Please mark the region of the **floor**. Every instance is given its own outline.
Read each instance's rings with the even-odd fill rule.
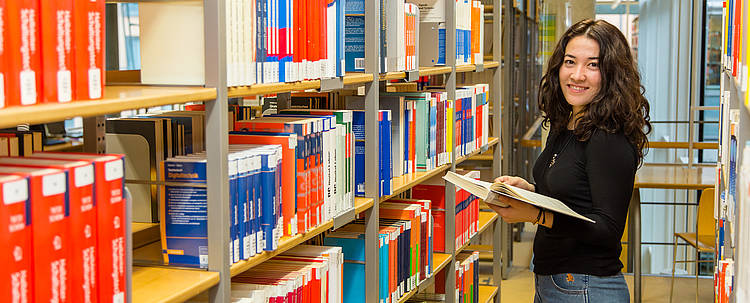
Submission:
[[[522,242],[514,242],[514,265],[511,270],[509,279],[501,281],[501,302],[533,302],[534,288],[533,274],[529,270],[528,265],[531,260],[531,245],[533,238],[533,231],[527,229],[522,235]],[[644,276],[642,282],[642,303],[648,303],[669,302],[669,297],[671,277],[653,276]],[[673,302],[696,302],[695,291],[695,278],[676,278]],[[699,283],[699,297],[697,302],[713,302],[713,279],[700,278]],[[633,276],[627,273],[625,277],[630,289],[632,302]],[[482,282],[491,282],[491,277],[481,277]]]

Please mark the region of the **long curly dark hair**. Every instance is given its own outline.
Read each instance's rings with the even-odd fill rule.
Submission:
[[[597,129],[612,133],[623,132],[638,152],[639,164],[642,161],[648,145],[647,135],[651,130],[648,101],[643,95],[645,91],[641,83],[639,73],[626,39],[618,28],[603,20],[586,19],[578,22],[572,26],[563,34],[549,60],[547,70],[540,83],[539,108],[544,114],[544,122],[549,124],[553,133],[563,130],[571,119],[572,107],[566,100],[561,89],[559,73],[569,41],[575,37],[583,35],[598,42],[600,48],[599,59],[599,70],[601,74],[601,87],[598,93],[590,103],[584,106],[582,115],[578,116],[574,133],[579,141],[587,141]]]

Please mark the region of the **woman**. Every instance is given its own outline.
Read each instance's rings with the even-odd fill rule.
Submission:
[[[508,222],[531,222],[539,225],[534,242],[535,302],[629,302],[629,291],[621,272],[622,264],[619,259],[621,248],[620,241],[624,229],[636,171],[643,158],[650,129],[649,104],[644,97],[638,72],[625,37],[617,28],[603,20],[582,20],[568,29],[558,43],[549,61],[547,72],[541,80],[539,106],[551,128],[546,147],[537,160],[533,169],[534,185],[519,177],[502,176],[495,180],[559,199],[571,208],[596,222],[592,223],[544,210],[532,205],[505,198],[508,208],[492,207]]]

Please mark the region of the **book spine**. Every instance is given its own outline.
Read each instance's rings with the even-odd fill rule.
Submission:
[[[71,302],[96,302],[99,296],[95,291],[97,278],[96,255],[99,250],[96,241],[97,227],[96,216],[97,212],[94,193],[94,183],[95,179],[93,163],[71,169],[68,176],[69,180],[68,185],[70,208],[70,225],[71,237],[76,240],[72,242],[71,262]]]
[[[41,88],[41,57],[39,25],[39,7],[38,1],[32,0],[19,0],[6,2],[7,12],[7,49],[9,50],[6,54],[7,81],[8,87],[8,92],[6,106],[31,105],[39,102],[38,92]]]
[[[126,286],[125,267],[125,227],[121,224],[98,224],[97,228],[98,268],[98,279],[97,284],[99,300],[106,300],[110,298],[114,301],[123,302],[127,299],[125,293]],[[122,222],[125,217],[125,205],[123,197],[124,187],[124,159],[120,157],[115,160],[95,163],[96,188],[97,222]]]
[[[6,29],[5,30],[0,31],[0,109],[1,109],[7,106],[8,90],[8,55],[5,50],[8,49],[7,41],[9,40],[9,34]],[[0,24],[8,24],[8,7],[6,4],[6,0],[0,0],[0,16]]]
[[[33,302],[34,282],[32,252],[32,219],[26,210],[31,206],[28,177],[20,177],[1,184],[0,189],[2,193],[0,207],[0,219],[3,224],[4,232],[0,234],[0,241],[4,242],[0,259],[6,267],[0,279],[0,289],[9,302]]]
[[[73,82],[75,86],[73,99],[99,99],[103,97],[104,74],[105,29],[104,0],[95,0],[93,1],[74,1],[74,15],[73,20],[74,31],[73,33],[75,66],[73,70],[76,73]]]
[[[41,45],[42,71],[43,88],[42,101],[48,103],[62,103],[72,101],[72,89],[73,85],[72,73],[73,65],[72,42],[73,2],[69,0],[62,0],[60,1],[40,1],[41,19],[41,41],[47,41]]]

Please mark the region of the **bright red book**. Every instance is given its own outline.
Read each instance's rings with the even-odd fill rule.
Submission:
[[[2,175],[0,179],[0,201],[0,223],[3,227],[3,231],[0,235],[0,243],[3,243],[0,256],[0,261],[5,266],[0,283],[0,293],[5,294],[7,302],[34,302],[32,294],[34,286],[32,272],[32,242],[31,219],[28,209],[30,205],[28,186],[28,178],[14,175]]]
[[[97,302],[96,284],[97,278],[96,254],[97,250],[96,245],[96,217],[97,213],[94,198],[94,173],[93,164],[89,161],[45,159],[26,157],[0,157],[0,165],[7,166],[20,166],[42,168],[53,168],[67,171],[67,188],[69,204],[70,237],[76,241],[71,241],[71,263],[69,275],[71,285],[70,292],[72,302]]]
[[[297,204],[296,172],[297,134],[284,134],[272,135],[248,133],[229,134],[229,144],[278,144],[282,146],[282,198],[283,232],[283,236],[295,236],[298,232],[298,218],[303,217],[306,209]]]
[[[6,0],[7,20],[5,31],[7,35],[5,43],[8,50],[4,57],[6,68],[6,81],[7,85],[6,106],[31,105],[38,103],[41,87],[41,57],[39,25],[39,0]]]
[[[98,258],[97,262],[98,282],[98,296],[100,301],[125,302],[126,281],[125,276],[126,249],[125,238],[125,224],[131,223],[126,221],[125,204],[123,199],[124,183],[124,163],[123,155],[113,154],[58,153],[54,152],[39,152],[33,154],[33,157],[56,159],[67,159],[91,161],[94,165],[95,198],[97,209],[97,236]]]
[[[41,37],[43,42],[41,46],[42,66],[42,80],[43,88],[42,101],[46,103],[60,103],[72,101],[73,79],[72,73],[73,67],[72,39],[73,7],[73,0],[57,0],[55,1],[40,1],[41,17]]]
[[[34,287],[33,302],[72,302],[69,294],[70,282],[68,278],[71,273],[70,260],[70,252],[71,240],[69,232],[69,210],[68,206],[66,172],[58,169],[0,166],[0,175],[16,175],[29,178],[29,196],[31,203],[30,208],[32,227],[33,267]]]
[[[307,6],[308,0],[298,0],[299,2],[295,2],[295,11],[299,10],[299,19],[297,19],[295,24],[299,32],[299,39],[295,41],[299,55],[301,65],[300,68],[300,80],[307,80],[308,77],[307,72],[310,61],[308,51],[309,40],[308,33],[308,28],[309,24],[307,23],[309,18],[308,14],[309,10]]]
[[[432,213],[434,221],[433,232],[433,250],[436,252],[445,252],[445,189],[444,185],[423,184],[425,183],[412,187],[412,199],[419,199],[430,200],[431,202]]]
[[[0,30],[0,109],[6,107],[6,99],[8,92],[6,91],[7,87],[7,69],[6,64],[7,59],[6,57],[5,50],[7,47],[6,42],[8,33],[4,30]],[[7,12],[6,0],[0,0],[0,11]],[[4,13],[0,15],[0,24],[7,24],[7,15],[8,14]]]
[[[75,100],[92,99],[99,99],[103,96],[104,73],[105,27],[105,0],[79,0],[74,2],[73,11],[73,26],[74,70],[74,82],[73,96]]]

